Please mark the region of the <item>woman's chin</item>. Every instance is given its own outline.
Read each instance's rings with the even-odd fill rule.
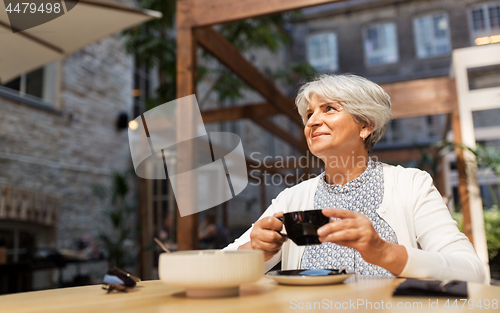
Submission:
[[[312,155],[324,161],[326,158],[325,153],[324,155],[324,151],[322,154],[322,151],[318,151],[317,149],[311,149],[309,146],[309,150]]]

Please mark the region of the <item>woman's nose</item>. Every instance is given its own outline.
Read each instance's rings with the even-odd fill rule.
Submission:
[[[322,124],[322,120],[319,115],[320,114],[315,114],[313,113],[308,119],[306,125],[307,126],[309,127],[318,126]]]

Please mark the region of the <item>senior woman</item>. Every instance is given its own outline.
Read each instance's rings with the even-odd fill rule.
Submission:
[[[352,272],[362,275],[379,275],[442,279],[456,279],[479,282],[487,282],[484,268],[467,237],[459,231],[429,174],[419,170],[392,166],[375,161],[369,157],[369,151],[382,136],[391,117],[391,106],[389,97],[380,86],[364,78],[353,75],[324,75],[302,86],[296,99],[296,104],[304,122],[304,133],[311,153],[325,162],[325,171],[320,175],[281,192],[257,222],[225,250],[258,249],[264,252],[267,271],[281,260],[283,269],[338,268],[345,267]],[[285,212],[308,210],[321,210],[325,216],[336,219],[317,230],[322,245],[308,246],[298,246],[278,234],[283,225],[279,218]]]

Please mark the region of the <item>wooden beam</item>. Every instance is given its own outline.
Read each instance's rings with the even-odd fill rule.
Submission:
[[[440,77],[438,78],[421,79],[411,81],[386,84],[380,86],[388,93],[391,98],[392,108],[392,114],[393,118],[404,118],[451,113],[455,108],[457,97],[455,90],[455,80],[448,77]]]
[[[182,27],[184,12],[180,11],[178,6],[177,16],[177,98],[188,96],[196,93],[196,42],[194,39],[191,27]],[[181,217],[177,209],[177,238],[178,250],[192,250],[198,248],[198,214],[192,214]],[[195,212],[198,205],[198,201],[197,197],[198,193],[196,181],[198,179],[192,171],[186,175],[182,175],[182,179],[176,179],[177,189],[176,199],[178,204],[182,201],[183,209],[189,212]],[[196,147],[192,144],[182,145],[183,150],[178,152],[185,157],[177,159],[177,168],[193,168],[192,164],[196,153]],[[178,106],[177,121],[178,125],[191,125],[193,120],[195,120],[193,111],[191,106]],[[188,137],[195,138],[196,130],[194,126],[188,130],[191,134],[183,134],[184,138]],[[180,132],[176,135],[181,136]]]
[[[257,103],[255,104],[251,104],[240,106],[234,106],[222,108],[207,110],[201,112],[203,121],[205,124],[217,122],[236,120],[241,119],[248,118],[252,119],[257,118],[261,118],[278,114],[282,113],[272,105],[267,103]]]
[[[303,136],[298,140],[291,136],[290,133],[284,130],[268,119],[266,118],[262,118],[258,119],[256,118],[251,120],[261,127],[266,130],[270,132],[279,138],[283,140],[291,145],[295,148],[302,153],[306,153],[308,148],[306,140]]]
[[[373,151],[372,155],[378,159],[378,161],[385,162],[391,164],[401,164],[411,162],[415,162],[419,160],[421,156],[421,150],[416,147],[408,147],[408,148],[385,150],[377,150]],[[425,148],[425,151],[432,154],[435,149],[429,148]]]
[[[237,75],[247,84],[258,92],[272,105],[277,109],[290,117],[296,123],[302,127],[302,121],[299,115],[298,111],[296,111],[294,101],[284,95],[275,87],[274,83],[270,81],[262,74],[245,58],[241,54],[228,40],[210,27],[203,27],[194,30],[194,35],[198,43],[205,49]]]
[[[209,110],[201,112],[203,120],[205,124],[213,122],[217,122],[249,118],[255,123],[296,148],[301,152],[306,151],[307,147],[305,140],[296,140],[270,120],[265,118],[269,116],[279,114],[281,113],[272,105],[265,103],[260,104],[239,106]]]
[[[178,2],[177,6],[183,8],[187,13],[187,23],[194,27],[199,26],[204,26],[230,22],[232,21],[279,13],[328,3],[346,1],[344,0],[209,0],[184,0]]]
[[[406,82],[402,82],[380,85],[391,97],[393,118],[402,118],[451,113],[453,109],[453,104],[456,100],[456,94],[453,93],[454,84],[454,80],[447,77],[440,77]],[[241,106],[237,106],[203,111],[202,116],[205,123],[225,121],[247,118],[259,118],[278,114],[282,113],[269,103],[258,103]]]

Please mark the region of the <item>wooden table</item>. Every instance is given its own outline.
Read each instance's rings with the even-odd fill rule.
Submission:
[[[309,312],[317,310],[326,311],[370,311],[379,312],[383,311],[404,312],[499,312],[500,287],[469,283],[469,301],[474,303],[474,309],[469,309],[467,303],[462,307],[464,301],[457,300],[457,309],[453,307],[454,297],[448,301],[449,308],[445,307],[447,298],[410,297],[391,297],[392,290],[405,279],[351,277],[344,284],[323,286],[283,286],[266,277],[264,277],[256,283],[241,285],[239,297],[208,299],[198,299],[186,298],[183,289],[167,286],[159,281],[144,281],[127,293],[115,293],[107,294],[100,285],[59,289],[0,296],[0,312],[5,313],[37,312],[92,313],[104,312],[109,313],[137,313],[207,312],[255,313],[276,312]],[[490,309],[484,309],[484,302],[487,298],[490,302]],[[491,306],[494,299],[497,304],[496,309]],[[482,308],[476,307],[480,299]],[[438,309],[428,309],[430,305]]]

